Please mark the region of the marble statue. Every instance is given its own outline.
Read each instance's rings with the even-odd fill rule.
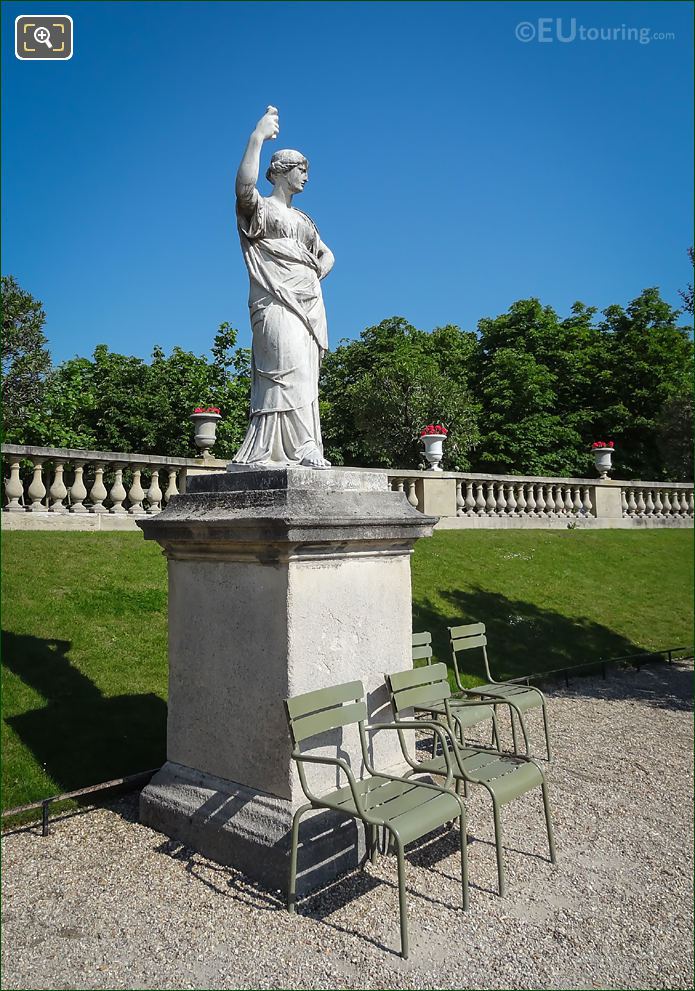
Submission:
[[[324,457],[319,418],[318,383],[320,365],[327,346],[327,324],[320,282],[331,270],[335,261],[310,217],[291,205],[294,196],[302,191],[308,179],[308,160],[295,150],[279,150],[273,154],[265,176],[274,188],[270,196],[262,197],[257,189],[261,149],[265,141],[274,140],[279,132],[278,110],[270,105],[250,137],[236,176],[236,204],[238,231],[250,281],[249,307],[252,332],[252,382],[249,430],[230,467],[240,464],[262,467],[301,466],[318,469],[331,467]]]

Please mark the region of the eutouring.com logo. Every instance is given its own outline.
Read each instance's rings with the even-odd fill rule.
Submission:
[[[578,24],[576,18],[546,17],[538,18],[535,22],[523,21],[516,25],[515,36],[519,42],[556,43],[570,44],[577,42],[625,42],[647,45],[654,41],[670,41],[675,39],[675,32],[654,32],[651,27],[639,27],[622,24],[618,26],[589,26]]]

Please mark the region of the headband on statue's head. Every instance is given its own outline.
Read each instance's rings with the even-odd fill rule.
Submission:
[[[306,157],[298,151],[290,149],[283,149],[275,152],[272,156],[269,167],[266,172],[266,177],[272,184],[272,176],[289,172],[294,168],[300,165],[309,165]]]

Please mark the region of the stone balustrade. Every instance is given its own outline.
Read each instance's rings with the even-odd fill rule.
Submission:
[[[503,475],[472,473],[370,469],[387,475],[392,489],[403,492],[410,505],[429,515],[440,516],[439,528],[524,528],[693,526],[693,484],[687,483],[649,482]],[[225,460],[174,457],[3,444],[4,475],[3,526],[8,529],[134,529],[136,517],[158,514],[173,495],[185,491],[186,478],[205,471],[225,471]]]
[[[3,528],[10,529],[134,529],[136,517],[158,514],[172,496],[185,491],[186,477],[208,471],[224,471],[226,462],[214,459],[173,458],[154,455],[3,444]]]
[[[577,478],[560,478],[449,472],[433,473],[428,471],[388,472],[392,489],[405,492],[410,504],[427,514],[440,516],[440,528],[470,528],[606,526],[617,527],[650,526],[693,526],[693,483],[642,482]]]

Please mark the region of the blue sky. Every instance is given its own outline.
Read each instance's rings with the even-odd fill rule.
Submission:
[[[232,182],[248,135],[269,102],[280,110],[281,134],[263,158],[279,147],[299,148],[310,158],[310,183],[295,204],[312,216],[338,261],[324,287],[332,345],[395,313],[424,329],[450,322],[472,330],[480,318],[504,312],[515,299],[534,295],[565,314],[576,299],[600,307],[627,302],[647,286],[658,285],[672,305],[691,276],[686,250],[692,242],[692,7],[689,3],[287,2],[157,2],[3,3],[3,269],[44,302],[50,348],[56,362],[106,343],[112,350],[148,357],[154,344],[207,352],[219,322],[230,320],[248,345],[247,281],[234,224]],[[68,13],[74,20],[75,54],[68,62],[21,62],[14,57],[14,18],[23,13]],[[621,39],[632,28],[648,31],[649,43]],[[617,30],[615,40],[591,40],[600,28]],[[519,41],[515,32],[521,33],[543,33],[548,41]]]

